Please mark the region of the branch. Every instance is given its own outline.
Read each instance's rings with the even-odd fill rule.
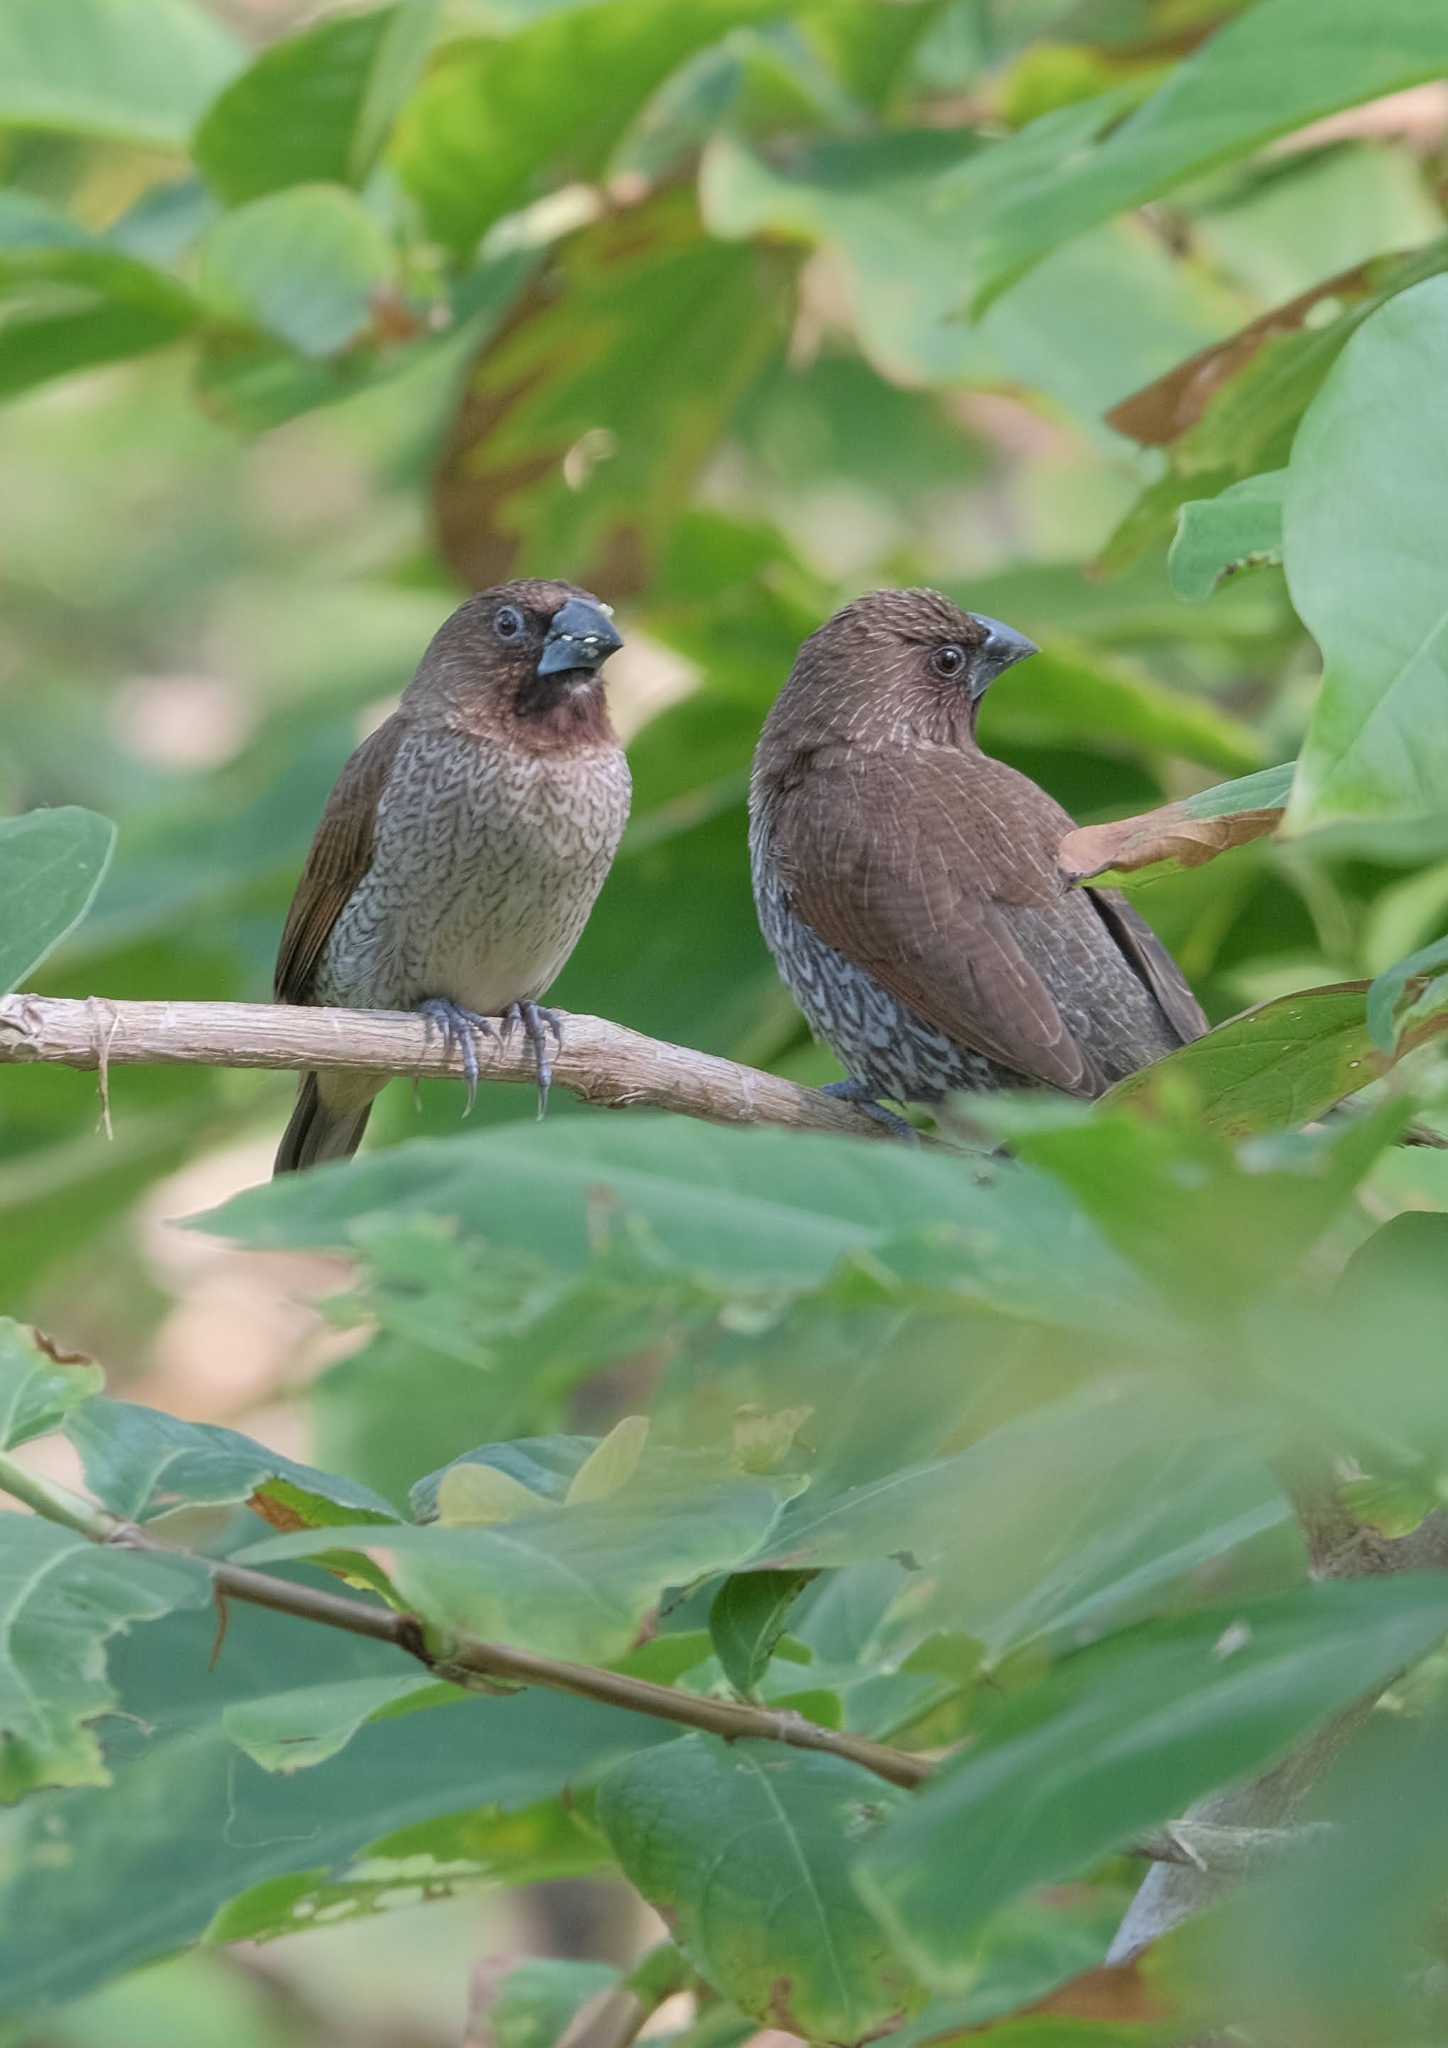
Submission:
[[[231,1068],[294,1071],[341,1069],[420,1077],[464,1078],[461,1058],[428,1022],[411,1013],[243,1004],[77,1000],[19,994],[0,999],[0,1063],[50,1063],[100,1072],[103,1103],[111,1066],[196,1064]],[[554,1057],[554,1082],[590,1104],[610,1108],[653,1107],[721,1124],[770,1125],[880,1139],[886,1129],[850,1104],[744,1065],[654,1039],[589,1015],[564,1016],[562,1045]],[[483,1080],[535,1085],[533,1054],[520,1033],[486,1039],[476,1048]]]

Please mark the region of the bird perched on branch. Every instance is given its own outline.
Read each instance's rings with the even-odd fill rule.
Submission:
[[[462,1054],[471,1108],[478,1080],[477,1036],[521,1026],[534,1050],[542,1115],[551,1077],[548,1033],[562,1043],[558,1017],[538,1005],[576,945],[616,852],[628,817],[631,777],[608,716],[599,669],[622,643],[606,605],[564,583],[524,580],[486,590],[465,602],[437,632],[396,711],[351,755],[328,801],[284,929],[275,976],[275,997],[285,1003],[421,1011]],[[275,1161],[278,1174],[354,1153],[382,1080],[373,1073],[307,1073]]]
[[[928,589],[877,592],[847,605],[806,642],[766,722],[755,757],[750,800],[753,885],[764,938],[815,1034],[833,1049],[849,1077],[829,1090],[891,1121],[879,1098],[934,1105],[952,1092],[1040,1083],[1085,1098],[1203,1033],[1207,1023],[1175,963],[1139,915],[1116,891],[1065,887],[1056,852],[1073,820],[1038,785],[981,751],[975,735],[980,704],[993,679],[1037,650],[1025,637]]]

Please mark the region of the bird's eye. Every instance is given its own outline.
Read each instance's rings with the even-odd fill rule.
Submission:
[[[958,644],[950,643],[935,648],[931,653],[929,665],[934,674],[944,679],[951,680],[959,676],[967,665],[966,651]]]
[[[509,642],[518,639],[524,632],[525,624],[522,614],[515,606],[504,606],[495,614],[493,622],[495,632],[502,641]]]

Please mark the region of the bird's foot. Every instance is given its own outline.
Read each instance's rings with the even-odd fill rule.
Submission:
[[[864,1082],[853,1078],[822,1086],[820,1092],[853,1105],[896,1137],[913,1144],[919,1143],[919,1134],[909,1122],[883,1106]]]
[[[505,1033],[511,1032],[515,1024],[521,1025],[534,1054],[538,1093],[538,1120],[545,1116],[552,1079],[552,1068],[548,1046],[548,1031],[552,1033],[556,1048],[561,1048],[563,1040],[562,1021],[558,1013],[529,1001],[515,1001],[507,1006],[503,1013],[503,1026]]]
[[[443,1032],[446,1051],[451,1055],[456,1049],[461,1058],[466,1082],[466,1101],[464,1115],[470,1114],[475,1104],[480,1074],[477,1050],[478,1039],[496,1036],[492,1019],[441,997],[424,1000],[417,1006],[418,1012],[430,1025],[437,1024]]]

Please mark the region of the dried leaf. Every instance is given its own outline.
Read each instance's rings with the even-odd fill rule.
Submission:
[[[1057,858],[1062,871],[1072,885],[1109,875],[1127,875],[1165,865],[1186,869],[1197,867],[1232,849],[1271,833],[1281,820],[1282,806],[1260,808],[1214,817],[1192,816],[1184,803],[1178,803],[1119,821],[1076,829],[1063,838]]]

